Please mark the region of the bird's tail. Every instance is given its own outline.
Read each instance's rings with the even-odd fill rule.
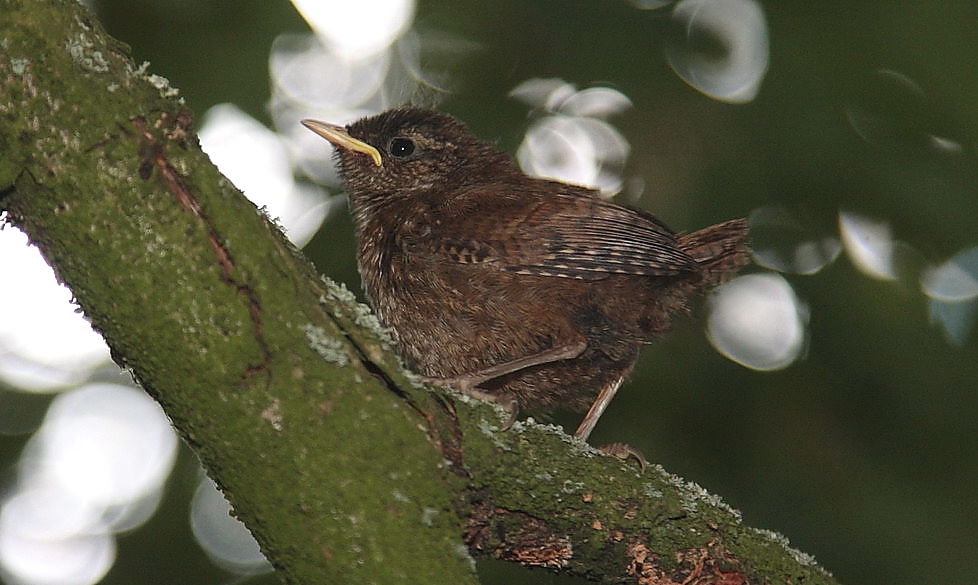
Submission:
[[[751,253],[748,234],[749,228],[745,219],[735,219],[701,229],[697,231],[679,236],[679,247],[702,267],[701,280],[696,284],[700,287],[713,287],[731,278],[738,270],[749,262]]]

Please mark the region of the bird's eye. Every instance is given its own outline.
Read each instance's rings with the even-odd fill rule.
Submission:
[[[389,146],[390,153],[395,157],[400,158],[404,158],[411,155],[415,150],[415,145],[413,141],[407,138],[399,137],[392,140]]]

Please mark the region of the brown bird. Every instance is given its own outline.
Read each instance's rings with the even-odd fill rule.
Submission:
[[[358,243],[358,265],[366,295],[381,321],[392,330],[403,358],[412,369],[434,381],[478,396],[516,402],[524,410],[542,412],[556,407],[590,409],[574,435],[585,440],[636,361],[640,345],[652,341],[666,330],[673,314],[687,311],[687,297],[722,282],[749,261],[746,221],[733,220],[687,234],[677,234],[646,212],[601,199],[594,190],[524,175],[506,154],[474,136],[454,117],[418,107],[404,107],[362,119],[344,127],[308,119],[301,123],[336,146],[340,173],[349,194]]]

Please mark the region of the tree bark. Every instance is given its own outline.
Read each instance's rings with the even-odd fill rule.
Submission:
[[[274,225],[215,170],[196,142],[191,112],[165,80],[132,63],[123,44],[108,37],[86,9],[73,0],[0,0],[0,207],[9,222],[27,233],[112,349],[113,355],[162,406],[259,542],[267,557],[288,583],[476,583],[470,552],[571,573],[610,583],[835,583],[811,558],[788,547],[783,537],[743,525],[739,514],[697,486],[652,466],[642,474],[634,465],[601,455],[556,428],[523,421],[500,431],[506,415],[495,407],[415,384],[392,356],[390,344],[368,309],[343,288],[321,277]]]

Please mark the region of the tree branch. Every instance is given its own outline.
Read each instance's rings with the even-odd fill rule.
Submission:
[[[510,430],[498,431],[504,416],[495,406],[416,386],[398,365],[372,315],[343,288],[322,279],[273,224],[218,173],[198,147],[190,113],[164,79],[133,65],[121,43],[110,39],[79,3],[72,0],[0,0],[0,149],[0,205],[10,223],[24,230],[73,293],[94,327],[102,333],[116,357],[160,403],[261,544],[263,551],[287,582],[476,583],[467,551],[618,583],[834,583],[827,574],[772,533],[743,526],[739,515],[715,497],[654,465],[643,474],[621,461],[603,456],[554,427],[519,421]]]

